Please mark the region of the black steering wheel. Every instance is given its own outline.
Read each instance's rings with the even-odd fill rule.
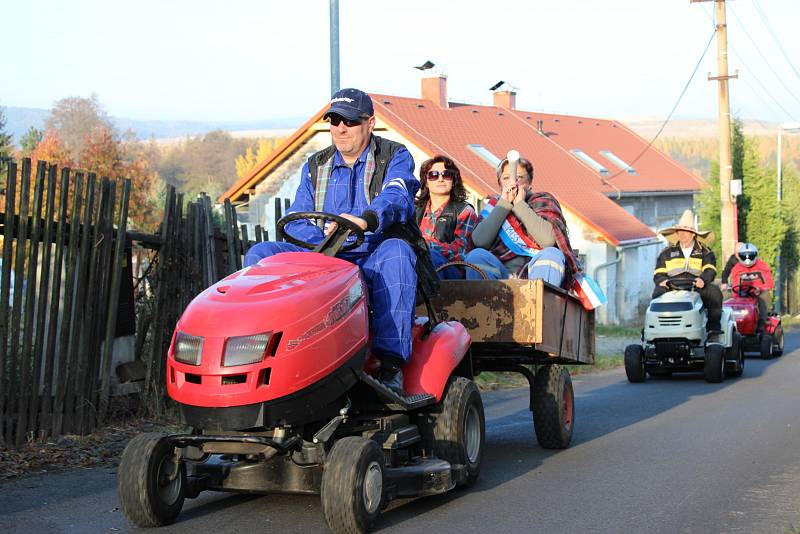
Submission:
[[[667,282],[667,288],[673,290],[678,290],[695,291],[695,285],[693,280],[689,280],[681,279],[676,280],[668,279]]]
[[[341,216],[323,212],[295,212],[282,217],[276,224],[278,232],[282,233],[286,241],[297,246],[332,256],[339,252],[352,250],[360,246],[364,240],[364,231],[353,222]],[[337,224],[337,229],[324,238],[321,243],[315,244],[300,240],[285,231],[285,226],[290,222],[301,219],[317,221],[329,221]],[[351,234],[355,235],[355,242],[346,245],[343,244]]]
[[[732,292],[740,297],[748,297],[755,298],[759,296],[761,292],[757,287],[751,285],[743,284],[730,287]]]

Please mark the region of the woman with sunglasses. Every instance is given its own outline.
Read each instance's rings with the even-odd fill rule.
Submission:
[[[421,189],[416,201],[416,219],[423,236],[429,244],[432,260],[435,268],[452,261],[464,261],[466,253],[471,249],[470,235],[477,222],[477,215],[471,205],[466,201],[467,193],[462,181],[458,167],[449,157],[437,155],[422,164],[420,169]],[[449,267],[439,272],[440,279],[464,279],[463,271],[457,267]]]
[[[578,262],[570,246],[566,223],[557,200],[550,193],[532,191],[532,182],[534,171],[531,162],[524,158],[519,158],[515,176],[511,176],[509,159],[502,160],[498,166],[496,172],[500,194],[491,196],[484,201],[479,220],[472,234],[472,240],[475,247],[466,257],[466,261],[480,267],[491,279],[503,279],[512,276],[543,280],[556,286],[568,283],[572,273],[579,272]],[[481,279],[479,273],[467,268],[466,279]]]

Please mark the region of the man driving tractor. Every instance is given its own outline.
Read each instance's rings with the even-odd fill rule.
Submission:
[[[712,231],[699,231],[695,225],[693,212],[685,209],[677,225],[658,231],[670,242],[669,246],[660,253],[657,260],[653,278],[656,286],[651,297],[656,298],[671,290],[669,282],[678,282],[691,283],[700,296],[707,311],[707,321],[708,343],[718,343],[721,326],[720,322],[722,309],[722,294],[719,288],[712,283],[716,274],[716,259],[714,253],[708,246],[714,239]]]
[[[293,203],[286,214],[298,212],[323,212],[337,214],[353,223],[366,233],[363,244],[339,256],[360,266],[368,287],[372,318],[371,350],[381,362],[379,381],[399,394],[403,395],[403,378],[401,369],[411,356],[411,332],[415,307],[417,280],[415,249],[405,239],[389,238],[386,231],[398,224],[402,225],[415,220],[414,198],[420,184],[414,175],[414,160],[404,145],[373,135],[375,119],[372,101],[369,95],[357,89],[347,88],[334,94],[324,118],[329,122],[333,145],[312,155],[302,168],[301,181]],[[288,223],[285,231],[309,243],[319,243],[334,230],[334,222],[323,230],[309,220],[298,220]],[[245,255],[245,266],[255,265],[261,259],[283,252],[306,251],[295,244],[279,242],[264,242],[254,245]]]
[[[763,260],[758,258],[758,250],[756,246],[750,243],[743,243],[737,252],[737,264],[732,267],[730,274],[730,284],[732,288],[739,286],[750,286],[758,289],[759,331],[763,328],[772,300],[771,291],[775,288],[769,265]]]

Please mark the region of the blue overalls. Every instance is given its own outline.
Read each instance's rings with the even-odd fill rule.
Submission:
[[[368,146],[351,168],[345,164],[339,152],[335,152],[330,176],[327,185],[323,211],[333,214],[345,213],[360,217],[368,210],[377,214],[378,226],[373,232],[365,232],[365,242],[354,250],[337,255],[360,266],[367,284],[372,312],[372,351],[378,357],[400,358],[406,363],[411,355],[411,329],[414,318],[417,282],[415,253],[409,244],[402,240],[394,238],[384,239],[383,232],[393,224],[414,221],[414,197],[420,185],[413,174],[414,160],[405,148],[398,149],[387,167],[381,191],[370,204],[365,191],[364,180]],[[303,251],[307,250],[285,242],[264,242],[254,245],[245,255],[244,266],[254,265],[260,260],[278,253]],[[307,161],[302,168],[301,182],[294,201],[287,213],[315,211],[313,187]],[[310,221],[298,220],[288,224],[284,230],[294,237],[310,243],[319,243],[324,237],[322,230]]]

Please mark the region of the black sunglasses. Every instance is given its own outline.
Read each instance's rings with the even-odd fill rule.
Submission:
[[[427,176],[428,180],[436,181],[440,178],[445,180],[450,181],[454,180],[456,176],[456,172],[452,170],[447,169],[442,171],[428,171]]]
[[[361,125],[363,123],[363,119],[358,119],[354,120],[346,119],[338,115],[329,115],[329,122],[334,126],[339,126],[343,122],[348,127],[353,127]]]

